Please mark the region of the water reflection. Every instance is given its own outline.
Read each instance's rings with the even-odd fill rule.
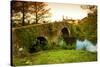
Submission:
[[[97,47],[96,43],[94,43],[91,41],[87,39],[76,39],[76,40],[73,45],[76,45],[75,49],[76,47],[76,50],[86,50],[92,52],[96,52],[97,51]],[[62,37],[59,41],[59,44],[60,46],[65,48],[68,47],[68,42],[67,44],[63,38]],[[70,39],[69,38],[69,40],[70,40]]]
[[[86,39],[84,40],[78,40],[80,39],[76,40],[76,49],[83,49],[88,51],[95,52],[97,51],[97,45],[95,45],[90,41]]]

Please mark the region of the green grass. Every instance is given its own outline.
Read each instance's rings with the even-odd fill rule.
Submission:
[[[83,62],[96,61],[97,59],[97,53],[87,52],[89,51],[75,50],[65,50],[59,49],[57,50],[50,50],[42,51],[35,53],[32,54],[22,58],[14,57],[13,58],[13,65],[16,65],[14,66],[19,65],[30,65],[45,64],[50,64],[65,63],[79,62]]]

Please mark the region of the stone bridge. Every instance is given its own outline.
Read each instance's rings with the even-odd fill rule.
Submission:
[[[12,28],[12,45],[16,47],[17,48],[21,47],[19,46],[24,46],[28,47],[29,45],[33,44],[33,42],[35,39],[46,40],[50,43],[57,43],[59,39],[62,35],[67,36],[72,36],[71,24],[67,22],[54,22],[56,23],[51,23],[41,24],[37,24],[25,26],[16,28]]]

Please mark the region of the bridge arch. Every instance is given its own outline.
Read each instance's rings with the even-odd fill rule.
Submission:
[[[37,44],[39,44],[41,46],[45,46],[47,44],[44,42],[47,42],[47,39],[45,37],[41,36],[40,36],[36,38],[37,40]]]
[[[70,31],[68,27],[64,27],[59,31],[61,31],[61,35],[63,35],[65,37],[69,37],[70,35]]]
[[[70,31],[68,27],[63,27],[61,30],[61,37],[66,43],[66,45],[72,46],[72,45],[76,40],[76,38],[72,36],[71,37]]]
[[[30,53],[36,52],[41,50],[45,50],[48,43],[48,41],[46,37],[42,36],[38,36],[37,38],[36,36],[36,40],[35,38],[34,42],[32,46],[30,46],[29,50],[29,54]]]

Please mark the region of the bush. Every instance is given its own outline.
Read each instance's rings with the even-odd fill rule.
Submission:
[[[62,39],[60,39],[59,44],[59,46],[63,49],[67,49],[67,45],[65,41]]]
[[[31,53],[36,52],[42,50],[46,50],[50,48],[50,47],[47,40],[43,37],[37,37],[33,42],[33,43],[29,48],[29,52]]]

